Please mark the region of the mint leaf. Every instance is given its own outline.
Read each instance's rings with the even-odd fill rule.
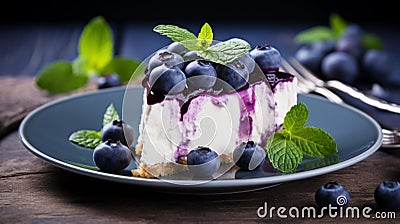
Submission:
[[[289,131],[295,130],[303,128],[306,124],[308,118],[308,114],[309,112],[306,106],[303,102],[293,106],[286,115],[284,119],[284,129],[288,130]]]
[[[384,48],[384,45],[381,39],[377,36],[373,34],[369,33],[364,33],[362,39],[362,41],[364,48],[369,49],[376,49],[380,50]]]
[[[333,34],[335,38],[339,38],[347,26],[347,22],[338,14],[336,13],[332,13],[329,18],[330,24],[331,29],[332,29]]]
[[[38,74],[36,78],[36,84],[38,87],[51,93],[62,93],[70,91],[75,90],[86,85],[88,78],[85,76],[76,75],[73,71],[71,63],[66,61],[56,61],[44,67]]]
[[[95,71],[91,69],[87,58],[83,56],[78,56],[72,63],[73,69],[73,73],[77,74],[77,75],[90,77],[91,75],[95,73]]]
[[[303,153],[312,157],[322,157],[333,154],[337,152],[337,146],[334,140],[328,133],[323,130],[319,128],[309,126],[298,130],[293,130],[291,138],[292,140]]]
[[[116,57],[111,60],[109,64],[105,66],[101,72],[102,75],[113,73],[117,73],[119,76],[122,82],[127,82],[132,79],[133,79],[137,78],[132,76],[133,75],[136,69],[140,64],[140,62],[139,61],[127,58],[120,57]],[[135,73],[137,75],[140,73]]]
[[[228,41],[220,42],[216,44],[211,46],[205,50],[201,51],[197,51],[199,56],[211,61],[225,65],[230,63],[244,55],[250,50],[250,45],[243,42],[244,41],[229,40]]]
[[[69,138],[70,141],[75,143],[79,145],[84,147],[93,149],[102,142],[101,137],[101,132],[92,130],[80,130],[71,134]]]
[[[88,66],[90,70],[99,71],[105,66],[109,63],[113,56],[113,40],[112,31],[108,24],[103,17],[99,16],[89,21],[89,22],[84,28],[81,34],[79,42],[78,51],[80,56],[84,56],[88,61]]]
[[[211,26],[207,23],[205,23],[202,27],[200,32],[198,35],[197,40],[198,38],[197,46],[201,49],[206,49],[209,47],[213,40],[213,34]]]
[[[291,107],[284,119],[283,129],[276,132],[269,138],[266,146],[268,151],[268,157],[273,167],[285,173],[294,171],[302,161],[305,154],[311,157],[323,157],[332,155],[338,152],[337,145],[333,138],[326,132],[322,129],[310,126],[305,126],[308,118],[308,107],[302,102],[301,102]]]
[[[113,105],[114,104],[110,104],[107,108],[103,116],[103,126],[104,126],[109,123],[115,120],[120,120],[120,118],[117,111]]]
[[[319,41],[323,41],[333,39],[335,39],[335,35],[331,28],[323,26],[317,26],[310,28],[300,32],[294,37],[294,41],[298,43],[310,43]]]
[[[174,25],[158,25],[152,29],[154,30],[154,31],[159,33],[168,37],[173,41],[182,43],[188,50],[199,50],[194,46],[197,42],[197,38],[194,34],[187,30]]]
[[[293,172],[299,165],[302,162],[303,156],[302,152],[298,148],[295,143],[288,139],[280,132],[276,132],[270,137],[268,141],[272,141],[268,143],[269,147],[268,152],[268,157],[273,167],[284,173]]]

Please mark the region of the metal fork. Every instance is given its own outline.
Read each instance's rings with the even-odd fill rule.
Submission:
[[[378,101],[381,110],[382,109],[397,113],[400,113],[400,107],[394,104],[390,104],[384,101],[378,99],[372,98],[362,93],[356,89],[342,83],[338,81],[328,81],[330,84],[318,78],[302,65],[293,58],[290,59],[291,64],[283,58],[282,59],[281,67],[286,71],[292,74],[297,77],[298,83],[298,87],[299,93],[311,93],[313,92],[321,95],[328,99],[329,101],[340,104],[343,104],[344,102],[340,97],[329,89],[326,87],[329,85],[335,84],[335,87],[339,83],[340,88],[345,87],[350,88],[352,92],[351,94],[357,93],[356,98],[368,102],[368,104],[376,107]],[[384,129],[383,127],[382,132],[383,136],[382,143],[382,148],[400,148],[400,130],[392,129]],[[342,88],[341,91],[345,91]]]

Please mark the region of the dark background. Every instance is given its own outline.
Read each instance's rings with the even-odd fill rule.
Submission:
[[[154,22],[161,21],[166,22],[199,21],[220,22],[229,21],[288,22],[302,22],[318,24],[326,23],[328,15],[334,12],[338,13],[350,21],[388,26],[394,26],[399,25],[400,15],[396,6],[396,1],[357,1],[334,1],[330,0],[310,1],[265,0],[259,1],[183,1],[185,2],[166,0],[157,2],[148,0],[142,1],[125,0],[103,1],[79,1],[75,0],[47,1],[40,0],[27,2],[13,1],[7,2],[8,6],[1,6],[0,21],[5,24],[16,23],[72,21],[87,21],[97,15],[102,15],[112,22]]]

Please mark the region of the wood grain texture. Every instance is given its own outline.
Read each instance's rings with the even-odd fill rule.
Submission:
[[[96,89],[96,79],[92,79],[85,87],[71,92],[60,94],[50,94],[40,89],[36,86],[34,77],[21,76],[15,77],[9,76],[0,77],[0,82],[3,87],[0,90],[0,138],[11,131],[16,129],[23,118],[30,112],[36,108],[44,104],[57,99],[71,95],[94,90]]]
[[[263,190],[253,192],[224,195],[181,195],[150,191],[127,184],[116,183],[80,175],[60,169],[38,158],[25,149],[19,140],[17,132],[13,132],[0,141],[0,223],[178,223],[263,223],[268,222],[283,223],[289,220],[308,223],[320,223],[321,221],[330,223],[343,222],[358,222],[363,223],[376,222],[376,220],[363,218],[333,219],[327,215],[320,219],[304,218],[306,219],[279,218],[275,213],[273,217],[259,218],[256,210],[266,202],[271,206],[288,208],[295,206],[300,209],[307,206],[315,207],[314,194],[319,186],[329,181],[336,181],[348,189],[351,195],[350,205],[362,208],[367,206],[373,209],[372,214],[380,209],[375,205],[373,194],[375,187],[382,181],[386,179],[400,179],[400,150],[378,151],[363,161],[349,167],[328,174],[306,179],[284,183],[278,186]],[[396,219],[388,219],[383,221],[390,223],[395,223]],[[400,218],[400,211],[395,215]]]

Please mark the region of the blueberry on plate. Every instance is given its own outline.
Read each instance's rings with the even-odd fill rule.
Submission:
[[[116,172],[122,170],[127,167],[130,163],[132,159],[132,155],[128,147],[122,144],[118,141],[115,141],[110,139],[100,144],[94,149],[93,154],[93,160],[97,167],[101,170],[107,172]]]
[[[196,88],[200,88],[207,89],[213,87],[216,81],[217,75],[216,71],[211,63],[207,61],[203,60],[194,60],[187,65],[185,69],[185,72],[188,84],[192,87]]]
[[[240,169],[247,170],[252,170],[256,169],[261,166],[264,162],[266,157],[266,153],[264,149],[263,148],[252,141],[247,141],[249,142],[244,142],[240,144],[234,149],[233,156],[235,163]]]
[[[378,206],[384,209],[393,210],[400,210],[400,184],[398,181],[392,180],[386,180],[382,182],[376,187],[376,188],[374,192],[374,198]]]
[[[103,89],[113,87],[121,86],[122,84],[122,83],[118,74],[112,73],[113,74],[108,74],[104,76],[100,76],[97,81],[97,85],[98,89]]]
[[[208,147],[200,146],[197,147],[197,148],[190,151],[187,155],[187,163],[189,170],[193,175],[195,177],[209,177],[219,169],[220,165],[220,159],[218,154],[213,150]]]
[[[110,139],[113,141],[118,141],[122,143],[124,145],[128,147],[133,143],[134,139],[134,131],[132,127],[128,124],[123,121],[119,120],[113,120],[113,121],[105,125],[104,126],[101,131],[101,138],[103,142],[104,142]]]
[[[323,185],[316,191],[315,196],[315,200],[318,206],[323,207],[327,207],[330,205],[333,207],[346,207],[350,201],[350,195],[348,191],[341,185],[336,182],[331,181]]]
[[[250,55],[264,72],[271,72],[279,70],[279,68],[281,64],[281,55],[279,51],[274,47],[270,45],[266,44],[268,45],[261,46],[257,46],[252,50],[250,51]]]
[[[173,95],[181,92],[185,89],[186,83],[186,78],[184,72],[177,66],[168,67],[164,65],[162,65],[153,69],[150,73],[149,77],[149,81],[150,87],[152,91],[166,95],[169,94]]]

